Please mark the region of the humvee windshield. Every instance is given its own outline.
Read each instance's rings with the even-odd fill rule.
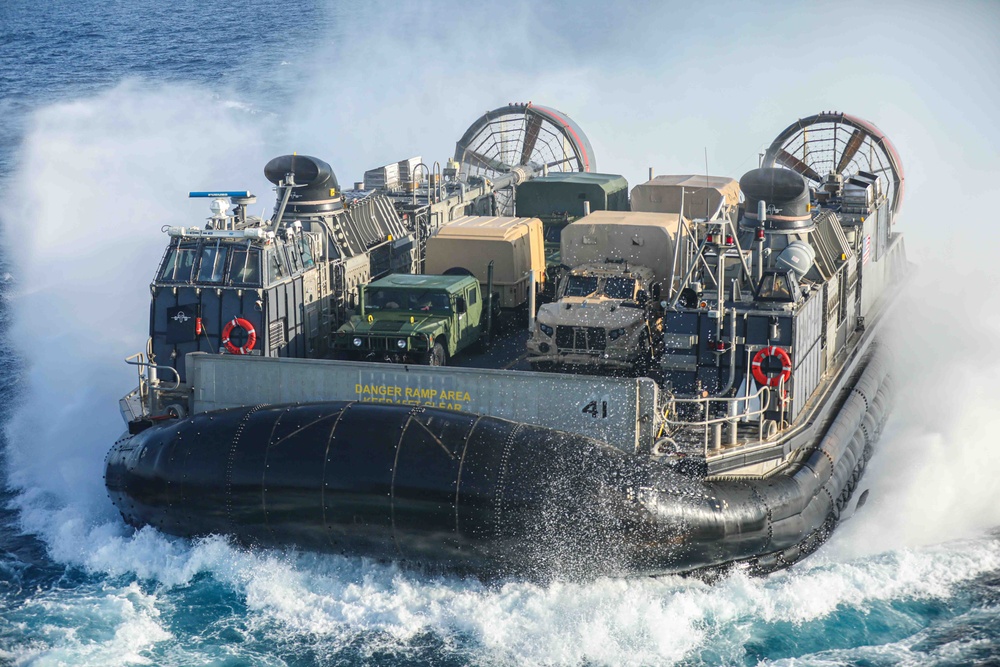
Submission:
[[[634,299],[636,279],[616,276],[604,278],[600,278],[596,276],[578,276],[570,275],[567,281],[564,297],[584,297],[599,292],[612,299]]]
[[[449,295],[444,292],[406,290],[389,288],[369,288],[366,293],[367,297],[366,307],[372,310],[391,311],[398,311],[451,312],[451,305]]]

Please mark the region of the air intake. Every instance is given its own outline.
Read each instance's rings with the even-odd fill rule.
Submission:
[[[766,205],[766,217],[765,228],[771,230],[797,230],[810,227],[812,223],[809,207],[810,197],[809,189],[804,179],[798,174],[787,169],[777,168],[759,168],[746,173],[740,180],[740,187],[746,198],[746,210],[743,227],[758,227],[758,203],[763,200]]]
[[[286,209],[287,213],[318,213],[341,210],[343,206],[338,181],[330,165],[318,158],[302,155],[285,155],[269,160],[264,169],[264,176],[275,185],[282,185],[288,175],[292,173],[295,184]],[[283,191],[278,192],[278,207],[283,196]]]

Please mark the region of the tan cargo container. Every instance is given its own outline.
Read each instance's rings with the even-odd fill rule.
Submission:
[[[631,211],[637,211],[682,214],[688,219],[710,219],[722,206],[724,210],[735,210],[739,203],[740,190],[738,181],[727,177],[687,175],[662,175],[634,187],[631,193]],[[684,212],[681,211],[682,191]]]
[[[651,269],[659,281],[668,281],[671,275],[674,257],[674,249],[682,219],[678,214],[641,212],[597,211],[566,226],[562,231],[561,244],[562,262],[571,268],[586,264],[597,264],[612,260],[623,260],[633,265],[641,265]]]
[[[428,274],[442,274],[451,269],[465,269],[477,278],[485,289],[488,263],[494,262],[494,291],[500,293],[500,307],[513,308],[527,303],[530,283],[529,271],[534,269],[538,292],[541,291],[544,280],[545,261],[542,222],[537,218],[495,217],[489,216],[464,216],[444,225],[427,241],[424,272]]]

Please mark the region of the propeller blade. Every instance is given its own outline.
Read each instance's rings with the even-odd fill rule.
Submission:
[[[847,143],[843,153],[837,165],[836,170],[837,174],[843,174],[846,168],[857,152],[861,147],[864,140],[865,134],[861,129],[855,129]]]
[[[541,116],[535,115],[531,115],[528,121],[525,134],[524,143],[522,147],[521,155],[519,164],[528,164],[538,138],[542,122]]]
[[[809,179],[819,183],[823,180],[811,167],[783,149],[775,155],[775,162],[780,164],[799,173]]]
[[[511,167],[500,160],[483,155],[469,148],[463,148],[461,162],[473,166],[477,166],[483,169],[497,173],[506,173],[510,171]]]

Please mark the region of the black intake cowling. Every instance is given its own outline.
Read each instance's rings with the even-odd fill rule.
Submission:
[[[740,187],[746,198],[746,219],[757,220],[758,202],[763,200],[766,205],[766,228],[783,230],[802,229],[812,224],[809,208],[810,196],[809,188],[801,175],[784,168],[770,168],[764,167],[747,172],[740,180]]]
[[[330,165],[324,161],[310,156],[293,154],[276,157],[265,165],[264,174],[267,179],[276,185],[281,185],[288,175],[293,173],[295,186],[289,200],[286,211],[293,213],[315,213],[339,210],[343,208],[338,181]],[[278,206],[284,194],[283,190],[279,190]]]

